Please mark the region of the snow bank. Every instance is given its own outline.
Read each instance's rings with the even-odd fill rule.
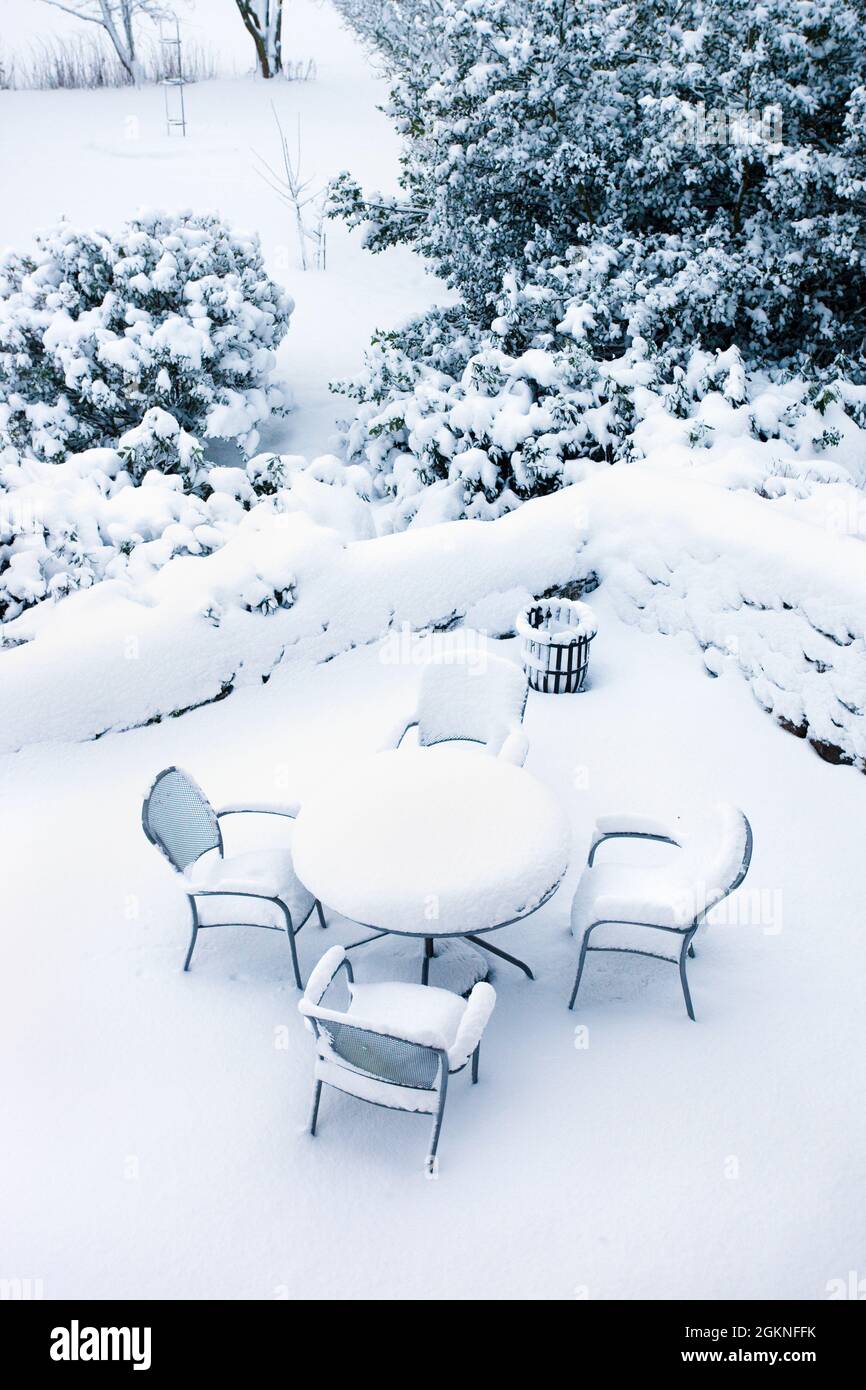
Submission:
[[[264,679],[288,657],[323,661],[355,645],[410,630],[445,628],[484,611],[500,612],[502,595],[543,594],[596,571],[603,578],[621,616],[645,629],[692,634],[710,674],[738,667],[765,709],[828,757],[866,765],[866,549],[859,538],[801,520],[794,503],[787,505],[644,464],[631,468],[601,469],[587,481],[532,502],[495,522],[456,522],[367,540],[347,541],[301,512],[279,512],[263,503],[244,515],[233,537],[212,555],[175,557],[145,583],[114,579],[27,612],[6,630],[23,645],[0,652],[0,747],[8,750],[41,740],[82,738],[160,718],[220,696],[239,684]]]
[[[19,463],[0,463],[0,623],[10,623],[28,609],[110,579],[125,579],[135,586],[146,584],[156,571],[178,555],[205,555],[232,538],[249,510],[266,498],[265,512],[303,512],[313,520],[337,530],[343,539],[363,539],[375,534],[372,513],[363,496],[363,470],[344,469],[334,477],[338,461],[327,456],[310,465],[300,456],[259,454],[242,466],[208,466],[199,446],[165,410],[150,409],[141,425],[120,438],[118,449],[96,448],[71,455],[61,463],[48,463],[28,458]],[[148,466],[155,437],[165,446],[159,466]],[[16,632],[8,624],[0,633],[14,639]]]
[[[0,652],[0,746],[7,750],[41,740],[89,738],[109,730],[142,724],[221,696],[238,684],[265,679],[287,654],[323,661],[354,645],[375,640],[387,632],[449,626],[488,594],[509,591],[516,583],[531,593],[569,581],[575,575],[581,538],[571,505],[561,509],[560,537],[547,535],[542,513],[515,513],[493,528],[484,523],[463,523],[346,544],[333,529],[318,526],[302,512],[279,512],[262,504],[245,515],[234,535],[218,551],[203,557],[177,556],[146,581],[134,585],[127,579],[110,580],[70,595],[57,605],[40,604],[6,627],[10,638],[23,644]],[[284,599],[268,608],[267,599],[281,593]],[[62,672],[63,695],[58,699],[58,673]]]
[[[708,673],[716,676],[729,665],[742,671],[761,705],[788,729],[810,740],[817,751],[832,761],[852,761],[866,766],[866,643],[866,548],[859,538],[812,525],[750,493],[729,492],[693,480],[688,486],[642,467],[638,470],[614,470],[581,489],[591,520],[587,557],[606,581],[620,616],[646,629],[690,633],[702,649]]]

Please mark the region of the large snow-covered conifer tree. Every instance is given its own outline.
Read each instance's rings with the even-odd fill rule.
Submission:
[[[472,360],[471,380],[456,394],[504,392],[514,372],[495,353],[560,352],[557,361],[516,374],[535,402],[545,396],[556,432],[573,427],[575,413],[606,409],[601,439],[590,431],[589,456],[628,457],[633,421],[632,377],[614,383],[605,361],[641,362],[640,379],[673,388],[695,352],[737,355],[739,376],[755,369],[863,380],[866,357],[866,11],[861,0],[769,0],[757,8],[750,0],[656,0],[469,0],[459,5],[446,0],[434,23],[437,53],[396,74],[389,110],[403,138],[401,196],[368,195],[346,174],[335,184],[334,209],[364,230],[371,250],[405,242],[420,251],[460,297],[460,304],[378,339],[367,374],[349,387],[364,405],[349,436],[351,449],[388,472],[408,445],[421,483],[453,474],[453,442],[432,419],[414,430],[406,424],[405,402],[413,420],[431,414],[431,392],[451,389]],[[561,462],[515,472],[509,461],[514,447],[472,430],[467,489],[493,503],[506,486],[514,500],[562,482]],[[671,394],[671,408],[688,414],[681,383]],[[579,430],[567,447],[580,456],[587,430]],[[543,419],[534,434],[551,435]]]

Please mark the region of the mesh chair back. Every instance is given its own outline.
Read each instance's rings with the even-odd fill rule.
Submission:
[[[514,663],[479,650],[453,654],[434,661],[424,668],[420,684],[417,714],[419,744],[426,746],[447,740],[467,740],[487,744],[497,732],[504,738],[508,731],[522,721],[527,698],[527,680],[523,670]]]
[[[427,1047],[340,1022],[316,1018],[317,1025],[327,1040],[333,1053],[353,1067],[378,1079],[412,1088],[434,1090],[439,1070],[439,1060],[436,1052]]]
[[[177,870],[182,871],[207,851],[222,847],[221,833],[215,812],[199,787],[182,769],[172,767],[161,772],[156,779],[144,803],[142,814],[143,827],[148,838],[160,848]]]

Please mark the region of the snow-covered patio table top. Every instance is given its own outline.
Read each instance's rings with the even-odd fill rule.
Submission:
[[[381,752],[353,762],[305,801],[294,829],[293,854],[298,877],[328,906],[356,922],[387,931],[426,938],[486,932],[532,913],[556,889],[568,866],[570,831],[566,815],[552,794],[531,773],[478,751],[450,743],[428,748]]]

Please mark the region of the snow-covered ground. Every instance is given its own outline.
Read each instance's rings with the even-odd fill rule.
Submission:
[[[46,1297],[817,1298],[863,1266],[866,1223],[859,1188],[866,1153],[864,989],[862,774],[826,763],[767,717],[746,683],[775,714],[861,756],[862,569],[858,526],[831,527],[814,498],[759,502],[746,464],[741,483],[689,476],[668,449],[676,469],[597,470],[585,489],[528,504],[513,517],[350,543],[292,516],[285,532],[248,530],[212,560],[178,559],[133,594],[104,584],[30,616],[37,640],[6,653],[3,747],[27,746],[0,759],[0,836],[5,927],[0,1002],[7,1142],[0,1147],[0,1275],[41,1279]],[[463,1074],[450,1087],[438,1180],[424,1180],[428,1122],[325,1093],[317,1140],[306,1135],[313,1045],[300,1020],[285,940],[241,929],[202,936],[190,974],[181,973],[188,932],[186,899],[140,828],[141,797],[160,767],[186,766],[216,802],[293,800],[377,745],[414,704],[419,648],[399,631],[457,614],[493,629],[525,596],[584,573],[584,558],[602,574],[589,690],[576,697],[529,696],[529,770],[558,796],[574,827],[569,877],[543,910],[500,940],[535,966],[534,984],[504,964],[490,973],[498,994],[476,1089]],[[0,92],[0,174],[0,244],[18,247],[63,212],[84,225],[118,226],[140,204],[215,210],[261,233],[268,269],[298,301],[279,361],[295,391],[297,411],[268,430],[267,447],[321,455],[344,408],[326,383],[357,370],[369,333],[423,308],[443,292],[410,252],[364,253],[357,235],[331,224],[327,272],[300,272],[286,211],[255,173],[251,150],[275,157],[272,99],[288,129],[301,116],[305,167],[323,180],[347,166],[368,185],[394,186],[398,145],[377,104],[386,89],[327,5],[291,0],[287,48],[318,66],[315,82],[265,84],[239,75],[188,89],[189,138],[165,140],[161,91]],[[744,808],[755,830],[752,872],[700,944],[689,975],[699,1022],[687,1020],[675,970],[641,958],[590,958],[575,1014],[566,1009],[577,959],[568,913],[596,813],[610,809],[682,808],[721,797]],[[300,577],[298,604],[268,617],[232,608],[219,631],[201,617],[213,578],[255,581],[262,567]],[[392,939],[355,957],[360,978],[417,977],[418,958]],[[299,509],[353,538],[358,498],[321,499],[311,478]],[[305,979],[326,946],[355,939],[359,929],[333,918],[326,933],[310,922],[297,939]],[[238,73],[237,17],[229,0],[208,0],[207,33]],[[231,697],[145,728],[72,742],[212,696],[243,667]],[[0,0],[5,43],[23,43],[45,6]],[[125,639],[140,635],[140,660],[126,661]],[[35,176],[22,176],[21,129]]]
[[[7,1134],[1,1155],[5,1268],[44,1279],[47,1296],[710,1297],[825,1297],[827,1282],[861,1266],[866,1227],[859,1191],[866,1131],[858,1099],[865,1085],[862,780],[853,770],[829,767],[769,722],[736,675],[711,680],[679,642],[621,626],[598,593],[602,629],[593,649],[591,690],[575,697],[529,696],[530,770],[559,795],[574,821],[573,869],[555,898],[535,917],[499,938],[536,967],[535,984],[505,965],[491,973],[498,995],[477,1089],[461,1075],[450,1089],[437,1182],[423,1178],[428,1122],[325,1093],[318,1138],[306,1136],[313,1045],[298,1016],[285,940],[263,932],[214,932],[201,938],[191,973],[180,972],[187,938],[186,902],[139,826],[140,798],[155,770],[174,762],[190,769],[216,801],[301,797],[321,774],[374,747],[411,703],[420,667],[370,646],[318,666],[286,666],[268,684],[172,722],[82,745],[36,747],[3,761],[4,954],[2,1018]],[[577,956],[567,925],[571,895],[597,810],[698,800],[723,796],[746,808],[755,830],[753,869],[722,924],[708,933],[689,972],[699,1022],[688,1022],[674,969],[638,958],[591,958],[574,1016],[566,1008]],[[356,939],[358,929],[337,921],[324,933],[311,922],[298,937],[304,977],[328,944]],[[362,977],[407,972],[406,949],[395,944],[355,958]]]

